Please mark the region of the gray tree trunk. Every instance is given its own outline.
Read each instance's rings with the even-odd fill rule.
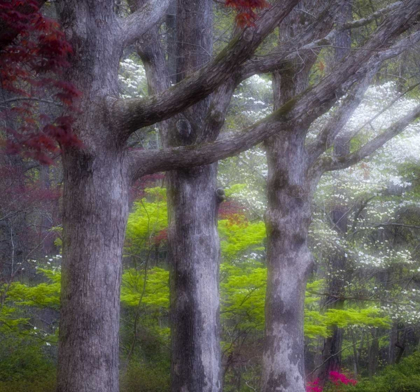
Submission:
[[[307,233],[311,218],[310,201],[305,175],[304,145],[302,138],[293,133],[286,134],[269,139],[266,143],[268,162],[268,209],[266,215],[267,239],[267,256],[268,276],[265,313],[266,319],[265,342],[263,360],[263,392],[305,392],[303,323],[304,313],[304,300],[307,274],[311,264],[311,256],[307,246]]]
[[[60,327],[58,378],[58,392],[118,392],[119,334],[121,263],[126,221],[128,213],[128,186],[119,156],[116,152],[109,151],[93,160],[79,152],[67,152],[63,158],[65,183],[64,194],[64,210],[63,223],[64,227]]]
[[[303,325],[304,317],[304,301],[307,275],[312,263],[312,258],[307,245],[308,228],[311,221],[311,188],[307,178],[307,157],[305,146],[306,129],[304,125],[296,123],[293,128],[268,139],[265,144],[267,154],[268,174],[267,185],[268,207],[265,215],[267,234],[267,265],[268,269],[265,314],[266,323],[263,362],[262,392],[305,392],[304,345]],[[289,70],[274,73],[274,109],[279,108],[307,87],[309,72],[316,58],[315,54],[304,58],[304,64],[289,64]],[[301,27],[295,22],[298,12],[290,14],[285,27],[281,29],[283,37],[293,37],[296,33],[295,29]]]
[[[72,45],[77,51],[77,56],[72,57],[73,62],[65,76],[67,81],[74,84],[83,94],[81,105],[83,112],[75,118],[74,128],[83,142],[83,148],[65,148],[63,155],[64,183],[63,208],[63,252],[59,351],[57,392],[118,392],[120,290],[122,250],[128,213],[128,198],[129,178],[124,160],[123,146],[116,136],[111,119],[106,117],[105,100],[107,96],[119,97],[117,81],[120,53],[113,52],[115,35],[112,23],[115,19],[112,7],[99,2],[80,2],[76,4],[60,4],[60,18]],[[96,21],[85,21],[90,15],[95,15]]]
[[[219,290],[218,286],[220,254],[217,226],[217,163],[210,165],[168,172],[168,197],[170,216],[170,225],[168,234],[169,248],[169,260],[171,267],[171,302],[172,350],[171,391],[176,392],[182,391],[197,392],[215,392],[221,390],[221,356],[219,334]],[[177,17],[177,81],[180,81],[191,72],[201,67],[210,60],[212,49],[212,0],[178,0]],[[210,141],[205,133],[206,120],[210,99],[205,99],[178,116],[174,128],[169,130],[168,144],[172,146],[187,145]]]

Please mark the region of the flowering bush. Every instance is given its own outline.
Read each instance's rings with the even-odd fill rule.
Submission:
[[[313,381],[313,382],[308,383],[307,387],[306,388],[306,392],[322,392],[322,388],[319,384],[319,380],[320,381],[318,378]]]
[[[331,388],[329,388],[329,391],[334,392],[340,392],[342,391],[341,387],[345,385],[357,385],[357,380],[352,379],[347,375],[343,373],[336,371],[331,371],[329,374],[329,380]],[[320,384],[320,380],[318,378],[311,382],[307,384],[306,392],[322,392],[324,390]]]

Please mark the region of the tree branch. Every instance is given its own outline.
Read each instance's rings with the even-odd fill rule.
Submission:
[[[267,121],[258,124],[235,136],[209,143],[198,145],[169,148],[158,150],[143,150],[131,151],[128,156],[131,178],[134,180],[144,175],[164,171],[176,170],[188,167],[193,167],[207,165],[244,151],[261,142],[267,137],[278,131],[278,124],[274,121]]]
[[[122,20],[122,28],[123,46],[125,47],[132,44],[159,22],[164,15],[165,15],[170,3],[170,0],[149,0],[140,6],[131,14],[126,18]]]
[[[307,148],[309,159],[307,164],[311,165],[328,149],[332,146],[336,137],[356,110],[361,101],[373,78],[383,64],[383,62],[392,57],[396,57],[409,47],[411,47],[420,41],[420,30],[403,39],[394,45],[389,49],[370,60],[366,67],[367,71],[366,75],[361,82],[359,82],[347,96],[327,123],[319,134],[314,142],[310,144]],[[349,139],[354,138],[354,133]]]
[[[373,58],[379,61],[384,58],[389,58],[399,52],[392,50],[384,50],[383,55],[376,52],[383,47],[383,43],[395,38],[410,27],[409,21],[420,11],[420,3],[416,0],[409,0],[404,9],[396,15],[392,15],[380,26],[376,32],[361,50],[355,52],[338,65],[336,69],[316,86],[308,89],[303,93],[288,102],[268,117],[236,136],[201,145],[159,150],[152,150],[132,151],[127,156],[130,173],[133,179],[146,174],[162,171],[209,164],[246,150],[259,143],[276,132],[282,131],[292,128],[290,125],[297,122],[301,129],[306,129],[306,125],[311,123],[317,118],[331,108],[338,98],[344,94],[346,90],[366,75],[371,64],[369,60]]]
[[[207,96],[226,80],[235,71],[237,67],[251,56],[261,43],[290,12],[299,0],[277,0],[261,17],[256,23],[256,28],[248,27],[233,39],[227,47],[219,53],[214,60],[200,70],[189,76],[173,87],[160,94],[142,99],[109,99],[111,115],[117,120],[122,131],[127,136],[131,133],[141,128],[169,118],[183,111]]]
[[[369,72],[347,95],[344,100],[320,132],[314,142],[307,146],[308,160],[308,165],[311,166],[319,156],[323,154],[332,144],[338,134],[343,128],[359,105],[363,98],[363,97],[379,67],[379,64]]]
[[[396,2],[391,4],[375,12],[368,16],[368,17],[349,22],[343,25],[340,29],[340,30],[344,30],[362,27],[370,23],[380,17],[385,15],[390,12],[398,8],[403,5],[403,1],[398,1]]]
[[[390,128],[367,143],[357,151],[344,157],[332,157],[324,159],[322,166],[325,171],[330,171],[343,169],[351,166],[361,161],[371,155],[391,139],[399,134],[410,124],[420,116],[420,105],[419,105],[405,116],[393,124]]]
[[[308,52],[312,53],[321,43],[327,44],[325,34],[329,37],[334,21],[336,12],[340,6],[340,1],[331,1],[327,3],[325,8],[319,15],[301,34],[286,42],[280,47],[276,48],[266,55],[252,58],[243,64],[236,72],[238,80],[242,81],[255,74],[267,73],[275,71],[288,66],[289,62],[294,61],[304,56]]]
[[[253,58],[246,62],[241,68],[240,72],[241,76],[241,81],[257,73],[266,73],[271,72],[287,65],[288,62],[304,56],[306,52],[311,52],[320,48],[333,45],[334,40],[337,30],[331,30],[334,20],[336,9],[342,5],[338,2],[328,5],[324,11],[319,16],[302,34],[280,48],[280,52],[277,48],[267,55]],[[401,0],[388,6],[372,14],[366,18],[361,19],[347,23],[339,29],[342,30],[357,28],[365,25],[369,23],[373,20],[390,12],[402,5]],[[297,42],[302,46],[296,47]]]

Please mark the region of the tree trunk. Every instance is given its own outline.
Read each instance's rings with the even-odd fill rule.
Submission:
[[[281,133],[267,140],[265,144],[267,153],[268,173],[267,187],[268,207],[266,214],[267,244],[267,260],[268,274],[265,311],[266,323],[263,362],[263,392],[293,391],[298,392],[305,392],[304,349],[303,323],[304,319],[304,302],[307,274],[311,265],[311,255],[307,246],[308,229],[311,219],[311,190],[307,179],[307,169],[305,144],[305,134],[297,124],[293,131]],[[308,58],[302,69],[296,68],[274,74],[274,107],[279,107],[301,91],[306,87],[310,68],[315,58]]]
[[[372,335],[372,341],[369,349],[368,358],[368,370],[369,378],[371,378],[375,376],[377,368],[378,362],[379,348],[378,331],[379,330],[375,329],[372,332],[371,337]]]
[[[303,321],[304,317],[304,300],[307,274],[311,263],[311,256],[307,246],[307,233],[311,217],[309,192],[305,180],[304,148],[302,139],[294,133],[279,135],[266,142],[269,169],[268,178],[268,209],[266,214],[268,278],[266,300],[266,331],[263,361],[263,392],[288,391],[305,392]]]
[[[64,230],[59,353],[58,386],[57,392],[119,392],[118,380],[120,293],[122,249],[128,210],[128,187],[125,180],[121,160],[116,154],[108,154],[89,162],[79,153],[65,155],[63,162],[65,179],[64,198],[64,215],[63,220]]]
[[[176,171],[168,173],[168,197],[170,214],[169,243],[169,258],[172,269],[171,278],[172,365],[171,376],[171,390],[175,392],[183,391],[196,392],[216,392],[221,390],[221,356],[219,336],[219,289],[218,285],[220,253],[217,229],[217,163],[206,166]],[[177,71],[178,81],[207,62],[212,49],[212,2],[207,0],[178,0],[177,19]],[[170,130],[169,145],[188,145],[209,140],[204,132],[209,104],[209,98],[187,110],[177,118],[176,125]]]
[[[305,392],[304,345],[304,303],[307,275],[312,263],[312,257],[307,245],[308,230],[311,220],[312,185],[308,180],[307,153],[305,147],[305,137],[309,125],[297,122],[286,132],[281,132],[265,141],[268,169],[267,190],[268,206],[265,218],[267,234],[267,284],[265,314],[265,338],[263,360],[262,392]],[[289,64],[289,68],[273,74],[274,110],[279,108],[307,88],[310,70],[316,59],[316,54],[312,53],[299,62]],[[293,39],[306,24],[299,23],[302,19],[300,11],[293,11],[280,29],[280,46],[282,39]],[[301,2],[297,8],[310,9],[314,4],[312,0]]]
[[[342,249],[336,249],[329,258],[327,267],[328,273],[327,278],[327,289],[328,295],[325,299],[324,305],[326,309],[338,309],[343,310],[345,301],[341,298],[344,296],[347,264],[345,253]],[[343,330],[335,325],[331,327],[331,335],[325,339],[322,355],[322,366],[319,373],[320,385],[324,386],[328,379],[331,371],[340,371],[341,365],[341,351],[343,340]],[[331,220],[334,225],[334,229],[342,236],[347,232],[348,220],[347,214],[348,206],[342,202],[338,201],[332,208],[331,215]],[[343,145],[338,142],[338,149],[336,144],[334,150],[336,156],[345,156],[345,151],[349,152],[348,145]],[[342,195],[343,191],[337,188],[338,195]]]
[[[82,92],[80,106],[83,110],[74,119],[73,128],[83,144],[80,148],[64,147],[63,156],[64,183],[63,208],[63,249],[61,303],[57,392],[118,392],[120,291],[122,251],[128,212],[128,199],[129,177],[123,149],[125,142],[113,127],[113,119],[108,116],[106,97],[118,97],[118,73],[120,50],[115,44],[115,17],[111,3],[84,0],[60,2],[58,6],[61,22],[70,43],[77,52],[71,59],[72,63],[64,78]]]
[[[170,191],[169,198],[172,208],[171,225],[169,233],[170,249],[170,260],[173,269],[171,286],[172,290],[171,310],[172,314],[172,391],[221,391],[221,379],[219,329],[219,298],[218,294],[219,260],[219,241],[215,223],[216,219],[216,165],[211,165],[195,169],[171,173],[169,187]]]

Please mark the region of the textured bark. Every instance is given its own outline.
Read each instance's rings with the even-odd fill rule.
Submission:
[[[311,264],[311,256],[307,247],[307,237],[310,220],[310,209],[312,194],[325,168],[314,161],[313,154],[321,154],[326,151],[326,146],[334,140],[348,119],[344,109],[329,127],[326,134],[320,133],[320,142],[316,148],[305,148],[305,138],[310,124],[329,104],[325,101],[317,99],[317,107],[312,107],[306,99],[312,95],[326,98],[328,94],[317,94],[338,81],[343,72],[348,75],[356,75],[350,69],[356,65],[354,56],[350,55],[333,71],[329,78],[304,94],[299,95],[306,87],[309,68],[311,63],[309,58],[304,58],[304,62],[308,69],[296,69],[294,64],[289,65],[289,70],[279,71],[275,78],[275,102],[279,112],[284,117],[285,107],[291,107],[286,116],[290,122],[285,122],[292,132],[273,136],[265,142],[269,169],[267,186],[268,200],[268,208],[266,216],[268,278],[266,304],[266,333],[263,360],[263,392],[292,391],[304,392],[305,388],[303,326],[303,311],[306,276]],[[382,61],[381,56],[377,56],[365,65],[359,64],[358,80],[365,78],[364,83],[371,68],[375,73]],[[352,110],[357,107],[358,101],[363,94],[363,85],[355,96],[348,101]],[[389,137],[393,133],[416,114],[412,113],[386,133]],[[382,34],[385,23],[379,29],[376,36],[364,48],[371,48]],[[342,338],[338,335],[330,342],[339,346]],[[372,141],[370,145],[378,146],[379,142]],[[370,153],[374,151],[367,148],[362,150]],[[297,103],[292,99],[299,96]],[[332,160],[341,161],[340,157]],[[388,140],[382,136],[381,141]],[[299,116],[294,115],[302,110]],[[292,14],[287,19],[293,19]],[[342,52],[339,57],[345,56]]]
[[[63,156],[64,182],[63,211],[63,249],[61,306],[57,392],[118,392],[119,333],[121,262],[125,228],[128,212],[128,181],[122,143],[117,138],[106,112],[105,96],[118,96],[117,80],[120,52],[114,44],[115,34],[115,18],[111,2],[83,1],[71,2],[59,3],[61,21],[70,42],[77,52],[65,77],[83,92],[81,106],[84,110],[75,120],[74,128],[84,145],[81,149],[65,149]]]
[[[216,228],[217,211],[216,188],[216,164],[203,167],[171,173],[168,187],[172,213],[168,238],[170,246],[169,254],[172,271],[171,280],[172,361],[172,391],[221,391],[221,357],[219,335],[219,299],[218,295],[219,261],[220,254],[218,234]]]
[[[198,392],[215,392],[221,390],[221,356],[219,336],[219,291],[218,286],[220,254],[217,226],[217,163],[205,166],[169,172],[167,176],[168,180],[168,198],[170,214],[170,224],[168,233],[169,261],[171,268],[171,305],[172,345],[171,390],[175,392],[181,391]],[[179,81],[209,61],[212,50],[212,2],[208,0],[178,0],[177,17],[177,77]],[[204,132],[210,100],[206,99],[190,108],[179,117],[168,138],[170,145],[189,145],[206,140],[209,136]]]
[[[255,27],[246,28],[238,33],[224,49],[210,62],[193,73],[172,88],[157,95],[141,99],[128,99],[110,100],[110,108],[112,115],[118,118],[122,130],[129,133],[141,128],[169,118],[185,110],[206,97],[228,79],[238,66],[250,58],[262,42],[289,13],[298,2],[298,0],[276,0],[269,9],[265,10],[257,21]]]
[[[302,138],[293,134],[270,138],[266,144],[269,170],[268,175],[268,209],[266,215],[267,239],[267,256],[268,276],[265,313],[266,321],[265,342],[263,360],[263,384],[262,391],[267,392],[284,391],[305,392],[304,359],[303,313],[306,276],[311,264],[311,258],[307,245],[307,233],[311,218],[309,193],[305,175],[304,147]]]
[[[195,168],[168,172],[167,181],[170,225],[168,233],[168,257],[171,268],[171,298],[172,354],[171,387],[173,391],[217,391],[221,389],[221,382],[219,328],[219,299],[218,294],[219,260],[220,256],[217,229],[217,207],[220,200],[217,200],[216,187],[217,164]],[[208,32],[212,27],[211,2],[205,1],[194,2],[188,1],[179,1],[176,13],[178,18],[176,31],[178,35],[175,41],[180,42],[176,51],[178,59],[178,81],[190,71],[198,68],[208,61],[212,48]],[[207,99],[173,119],[160,123],[160,130],[164,146],[189,145],[206,140],[214,140],[215,132],[211,132],[212,123]],[[170,56],[166,65],[163,49],[159,44],[160,38],[157,29],[143,37],[138,50],[145,66],[149,84],[149,92],[155,94],[165,90],[169,85],[171,70],[174,60]]]
[[[268,173],[267,186],[268,205],[265,218],[267,233],[267,265],[268,269],[265,314],[266,321],[263,366],[262,392],[288,391],[305,392],[304,349],[303,320],[304,316],[304,301],[306,281],[312,259],[307,244],[308,229],[311,219],[311,189],[307,179],[307,156],[305,148],[305,137],[307,129],[302,129],[300,124],[296,124],[292,132],[279,134],[268,139],[265,143],[267,154]],[[316,59],[316,54],[304,57],[304,65],[290,64],[288,71],[275,72],[273,85],[275,110],[306,89],[310,70]],[[293,37],[301,26],[294,20],[300,16],[297,12],[290,15],[281,31],[281,36]],[[302,7],[308,6],[311,2],[305,2]]]
[[[317,118],[328,111],[339,98],[345,94],[354,84],[363,80],[366,85],[349,98],[349,105],[353,105],[354,111],[368,85],[367,80],[373,75],[383,62],[400,54],[420,41],[420,32],[416,32],[398,42],[390,48],[386,48],[373,56],[372,46],[377,45],[381,46],[381,40],[395,39],[401,33],[401,29],[407,29],[409,25],[406,20],[407,14],[393,15],[385,24],[391,29],[381,28],[365,46],[363,50],[357,51],[336,68],[331,74],[312,89],[308,89],[301,95],[290,100],[268,117],[252,126],[245,132],[241,132],[234,136],[197,146],[180,147],[156,150],[131,151],[128,157],[130,161],[130,174],[134,179],[147,174],[179,168],[205,165],[231,156],[248,149],[273,135],[282,131],[290,131],[296,122],[307,126]],[[316,159],[329,148],[349,117],[344,107],[336,123],[327,126],[325,133],[321,131],[317,140],[307,148],[312,152],[309,158],[311,165],[323,170],[336,170],[347,167],[363,159],[382,144],[389,140],[392,134],[403,129],[415,118],[416,112],[397,122],[390,132],[373,140],[360,150],[341,160],[328,158],[324,160]],[[411,17],[420,6],[416,4],[406,11]],[[396,23],[397,18],[400,24]]]
[[[62,281],[58,377],[58,392],[115,392],[119,391],[118,381],[119,345],[119,305],[122,249],[128,212],[128,183],[124,178],[125,174],[120,157],[113,150],[92,159],[80,152],[66,153],[63,158],[65,186],[64,190],[63,243]]]

